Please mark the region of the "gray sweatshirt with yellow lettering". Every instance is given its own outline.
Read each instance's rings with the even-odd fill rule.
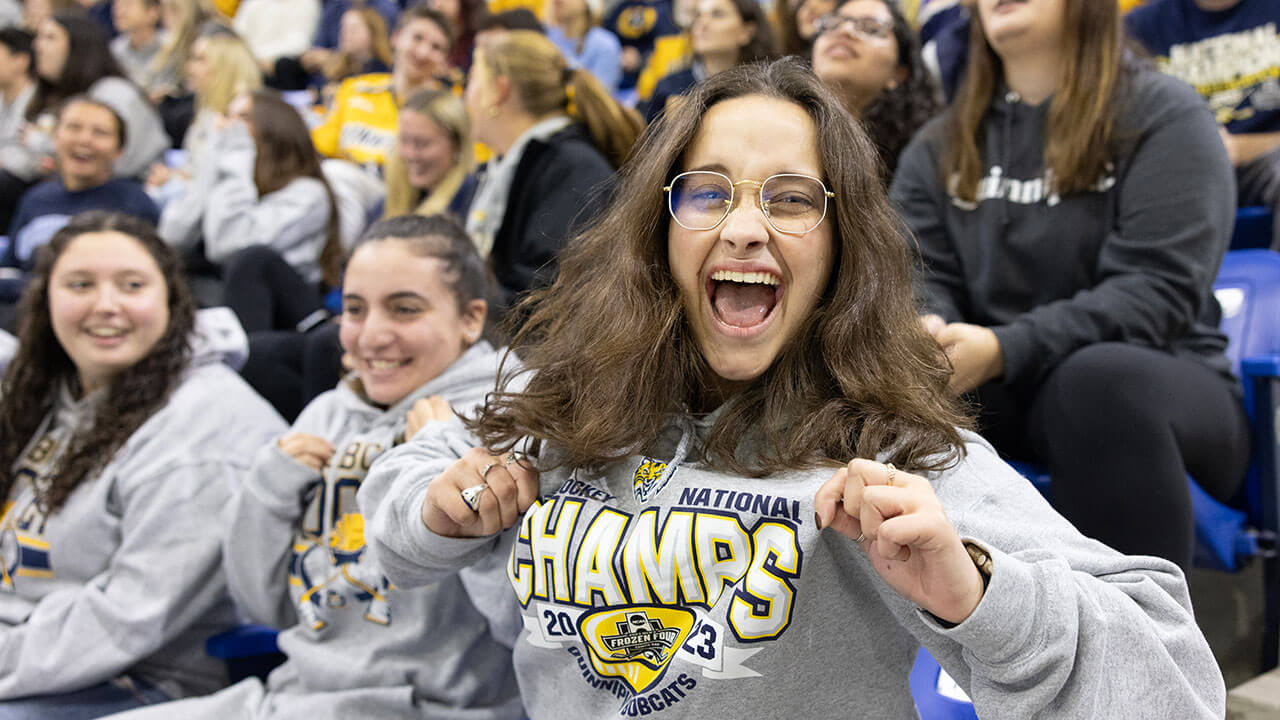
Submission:
[[[455,539],[434,535],[419,519],[427,485],[462,453],[470,438],[446,428],[418,438],[383,458],[365,482],[383,496],[366,538],[392,582],[404,587],[425,583],[497,554],[507,560],[508,602],[522,611],[524,625],[513,658],[531,718],[694,717],[805,717],[914,718],[908,676],[917,648],[923,645],[971,696],[983,718],[1221,718],[1225,710],[1224,680],[1193,618],[1185,581],[1176,566],[1157,558],[1124,556],[1079,534],[978,436],[965,433],[967,457],[955,467],[929,478],[959,534],[991,552],[994,570],[984,597],[969,619],[949,629],[887,587],[852,540],[815,526],[813,497],[831,470],[792,472],[761,479],[740,477],[700,461],[696,448],[711,420],[680,419],[650,457],[637,456],[599,470],[559,469],[541,474],[541,498],[503,538]]]
[[[221,543],[231,491],[248,472],[255,451],[286,427],[279,415],[222,361],[226,348],[200,342],[192,364],[163,407],[143,423],[95,476],[84,481],[55,513],[43,512],[32,485],[50,472],[74,435],[91,422],[102,393],[77,399],[63,387],[45,424],[13,470],[18,475],[0,522],[0,700],[76,691],[129,673],[151,681],[174,697],[212,692],[226,683],[225,666],[205,653],[205,639],[236,624],[221,566]]]
[[[375,559],[364,550],[363,517],[355,499],[367,472],[387,451],[403,441],[408,410],[421,398],[438,395],[460,411],[472,409],[494,385],[500,355],[485,341],[472,346],[442,374],[387,409],[369,402],[352,376],[308,404],[288,432],[321,436],[334,446],[334,455],[321,473],[290,458],[272,441],[258,452],[253,471],[231,503],[231,520],[224,547],[224,565],[233,598],[253,622],[283,628],[278,643],[288,660],[269,676],[265,688],[254,678],[207,699],[133,712],[129,718],[429,718],[464,720],[505,720],[523,717],[508,646],[496,641],[485,612],[476,606],[505,584],[499,565],[487,573],[479,568],[444,574],[429,586],[402,590],[388,583]],[[507,606],[506,627],[519,621]],[[462,428],[457,419],[441,424]]]

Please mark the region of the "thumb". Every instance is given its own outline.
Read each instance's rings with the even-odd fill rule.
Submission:
[[[926,332],[935,337],[946,327],[947,323],[942,317],[936,314],[930,313],[919,317],[920,324]]]
[[[960,323],[948,323],[935,334],[935,339],[942,347],[947,348],[955,345],[963,341],[967,327]]]

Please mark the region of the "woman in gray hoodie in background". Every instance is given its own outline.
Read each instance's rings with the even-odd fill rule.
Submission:
[[[224,509],[257,450],[285,427],[277,414],[215,355],[197,348],[209,340],[196,333],[193,304],[175,258],[146,223],[126,215],[95,212],[76,217],[42,249],[35,274],[23,297],[18,352],[6,371],[0,405],[0,497],[4,502],[0,541],[0,718],[92,718],[143,704],[210,692],[225,684],[225,668],[203,651],[206,638],[235,624],[220,564]]]
[[[362,484],[366,474],[393,447],[461,427],[450,408],[469,413],[494,386],[501,357],[482,336],[487,314],[488,271],[461,226],[446,218],[409,215],[378,222],[363,235],[346,268],[340,338],[355,369],[333,389],[310,402],[287,433],[258,453],[252,474],[233,500],[223,559],[234,599],[254,622],[282,628],[278,645],[288,659],[264,683],[252,677],[214,696],[128,713],[128,720],[271,718],[470,718],[474,720],[514,720],[524,715],[509,651],[519,625],[501,563],[452,575],[427,588],[401,589],[388,584],[378,558],[366,551],[360,505],[378,504]]]
[[[162,212],[158,231],[168,244],[189,255],[202,242],[204,259],[222,270],[226,304],[236,312],[247,332],[288,328],[321,307],[324,287],[337,287],[342,257],[339,218],[332,191],[320,168],[320,162],[302,117],[273,91],[257,91],[236,96],[210,142],[210,151],[183,196],[168,203]]]

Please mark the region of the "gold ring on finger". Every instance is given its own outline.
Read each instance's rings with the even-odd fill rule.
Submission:
[[[896,473],[896,468],[893,463],[889,463],[886,465],[887,469],[887,485],[892,486],[894,485],[894,480]]]

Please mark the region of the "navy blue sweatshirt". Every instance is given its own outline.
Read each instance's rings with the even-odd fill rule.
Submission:
[[[1183,83],[1147,68],[1128,68],[1119,100],[1112,164],[1092,189],[1059,198],[1048,185],[1043,160],[1044,137],[1050,100],[1038,106],[1025,105],[1012,93],[997,91],[980,132],[984,174],[975,204],[951,197],[941,180],[946,116],[928,124],[903,152],[890,194],[918,242],[924,307],[950,321],[963,321],[993,328],[1002,348],[1005,383],[1034,385],[1072,352],[1097,342],[1127,342],[1197,359],[1229,375],[1225,338],[1216,328],[1219,311],[1211,287],[1227,246],[1235,208],[1234,176],[1212,115],[1192,90]]]

